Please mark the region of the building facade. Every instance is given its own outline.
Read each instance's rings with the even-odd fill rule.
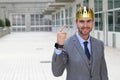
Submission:
[[[95,17],[94,21],[95,23],[94,27],[91,33],[91,35],[92,35],[98,39],[102,40],[105,44],[107,46],[109,46],[115,48],[120,48],[120,41],[119,43],[120,37],[119,39],[120,33],[120,0],[40,0],[35,2],[34,0],[21,0],[21,2],[17,0],[11,1],[11,2],[8,0],[1,0],[0,3],[0,18],[6,18],[6,17],[10,19],[12,25],[12,31],[16,32],[33,31],[50,31],[57,32],[60,27],[65,24],[67,25],[67,28],[65,30],[68,34],[68,36],[73,34],[77,29],[75,22],[75,17],[76,9],[81,6],[85,5],[89,5],[92,9],[93,7]]]
[[[98,39],[102,40],[103,42],[104,40],[105,45],[108,46],[115,48],[120,48],[120,41],[119,43],[120,37],[119,39],[120,33],[120,7],[119,3],[120,5],[120,0],[76,0],[75,2],[70,4],[71,5],[66,5],[66,6],[57,11],[52,14],[52,21],[53,19],[52,23],[53,27],[52,27],[55,32],[64,24],[68,25],[67,26],[66,32],[68,33],[68,36],[72,34],[76,31],[75,18],[76,9],[80,6],[86,5],[86,4],[90,6],[92,9],[93,7],[95,18],[95,23],[93,31],[91,32],[91,36],[92,35]]]

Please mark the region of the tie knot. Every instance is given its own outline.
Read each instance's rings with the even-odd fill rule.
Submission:
[[[89,41],[85,41],[84,44],[84,46],[87,46],[88,42]]]

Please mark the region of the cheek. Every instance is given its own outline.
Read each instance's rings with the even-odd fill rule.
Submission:
[[[78,23],[77,28],[81,28],[81,25],[79,24]]]
[[[91,24],[90,26],[92,29],[93,25],[93,24]]]
[[[82,24],[78,23],[77,24],[78,27],[84,26]]]

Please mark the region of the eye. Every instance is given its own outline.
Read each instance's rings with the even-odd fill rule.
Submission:
[[[89,23],[93,20],[88,20],[87,23]]]
[[[84,21],[82,20],[78,21],[81,23],[84,23]]]

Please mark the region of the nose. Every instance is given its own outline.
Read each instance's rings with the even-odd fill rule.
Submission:
[[[87,27],[87,22],[85,22],[84,25],[84,27]]]

